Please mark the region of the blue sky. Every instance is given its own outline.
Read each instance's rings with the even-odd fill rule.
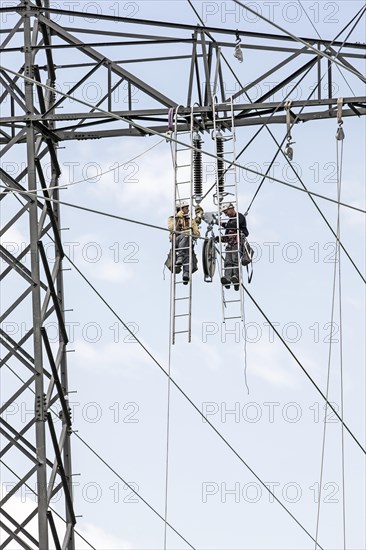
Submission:
[[[296,518],[315,536],[324,422],[324,401],[250,300],[245,296],[246,347],[241,324],[225,327],[221,322],[221,290],[217,275],[212,284],[204,283],[202,269],[193,276],[193,342],[178,341],[171,351],[171,376]],[[70,347],[68,362],[74,430],[160,513],[164,515],[167,400],[167,378],[73,268],[65,273],[65,296]],[[315,546],[313,542],[271,496],[178,391],[171,388],[168,519],[197,549],[301,550]],[[306,194],[267,179],[248,213],[249,240],[257,252],[249,291],[324,393],[327,381],[334,264],[335,238]],[[62,208],[63,239],[66,253],[167,371],[169,351],[169,273],[162,268],[170,246],[166,232],[66,207]],[[169,144],[160,137],[124,138],[65,142],[59,150],[63,185],[83,180],[61,192],[61,200],[164,227],[173,205],[173,173]],[[78,529],[98,549],[150,550],[163,547],[164,524],[76,438],[72,438],[72,452]],[[365,431],[364,314],[364,284],[344,253],[341,257],[344,420],[364,446]],[[335,119],[298,124],[293,128],[294,166],[310,191],[337,199]],[[342,500],[341,425],[328,410],[318,541],[324,548],[342,549]],[[345,432],[346,547],[356,550],[366,547],[362,525],[365,507],[363,452]],[[360,208],[365,208],[365,119],[350,117],[344,119],[345,136],[341,201]],[[103,12],[194,24],[198,21],[187,2],[72,2],[75,9],[90,10],[99,5]],[[189,61],[125,65],[128,69],[180,103],[185,103]],[[265,21],[255,21],[232,2],[195,2],[196,8],[208,26],[276,33]],[[363,3],[349,2],[301,2],[322,38],[333,38]],[[315,31],[298,2],[251,2],[252,7],[296,36],[315,37]],[[360,270],[364,273],[365,230],[363,214],[341,207],[341,241]],[[244,63],[238,64],[231,47],[222,48],[239,78],[244,84],[283,59],[284,53],[244,49]],[[263,173],[278,149],[265,128],[240,159],[241,164]],[[340,407],[339,304],[337,297],[330,367],[329,401]],[[335,96],[364,95],[364,85],[353,75],[334,71]],[[260,181],[256,175],[240,169],[238,205],[245,212]],[[106,73],[96,73],[76,95],[93,104],[105,84]],[[282,154],[278,155],[272,176],[298,185]],[[24,425],[33,398],[24,394],[12,419],[19,426]],[[58,86],[66,93],[80,75],[77,70],[59,70]],[[332,227],[336,228],[337,206],[333,202],[315,199]],[[5,240],[19,247],[27,240],[27,227],[21,223]],[[21,170],[22,145],[3,159],[16,174]],[[17,337],[31,321],[30,312],[23,310],[13,319]],[[245,127],[237,129],[237,147],[241,150],[258,128]],[[305,79],[292,99],[308,97],[315,82],[313,73]],[[56,50],[56,64],[81,61],[82,54]],[[285,75],[285,70],[251,93],[252,102]],[[13,501],[21,515],[34,505],[31,494]],[[150,108],[157,104],[136,90],[134,108]],[[205,190],[213,183],[211,157],[204,158]],[[168,529],[168,548],[181,549],[188,547]],[[122,89],[114,99],[114,109],[126,109],[126,90]],[[92,31],[102,23],[78,21],[78,26],[91,28],[87,40],[98,40]],[[141,54],[141,45],[121,50],[121,59]],[[365,43],[364,26],[359,25],[349,40]],[[233,77],[225,71],[225,86],[229,94],[237,90]],[[9,54],[1,63],[17,71],[18,58]],[[270,126],[278,141],[285,137],[286,125]],[[2,386],[17,386],[11,373],[2,373]],[[186,45],[168,45],[171,55],[187,52]],[[85,108],[66,99],[63,112]],[[204,151],[214,151],[209,133],[204,134]],[[139,27],[135,32],[157,34],[158,28]],[[202,205],[206,211],[215,209],[209,197]],[[168,49],[159,45],[153,53],[165,55]],[[112,32],[121,26],[116,23],[105,23]],[[118,58],[112,47],[100,50]],[[118,163],[127,165],[102,175]],[[156,143],[156,148],[131,161]],[[355,59],[355,66],[363,72],[364,66]],[[244,377],[245,353],[248,393]],[[17,20],[8,14],[9,27]],[[3,475],[6,482],[13,481],[9,473]],[[70,28],[75,22],[59,21]]]

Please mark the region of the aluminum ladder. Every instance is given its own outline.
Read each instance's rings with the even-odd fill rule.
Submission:
[[[179,106],[175,110],[174,125],[172,134],[173,140],[171,144],[174,174],[174,202],[173,206],[174,220],[174,227],[176,227],[176,206],[179,201],[186,201],[189,205],[189,212],[190,220],[194,217],[193,208],[193,151],[192,147],[193,139],[193,131],[194,121],[192,108],[189,120],[189,130],[185,131],[178,131]],[[174,268],[176,260],[176,254],[179,250],[176,246],[175,238],[172,235],[172,246],[171,250],[172,256],[171,299],[171,338],[172,344],[175,344],[177,334],[186,334],[189,343],[191,340],[192,318],[192,272],[193,246],[192,229],[190,224],[188,252],[189,252],[189,281],[187,285],[183,283],[181,274],[177,274]]]
[[[236,160],[236,141],[235,124],[233,103],[232,99],[227,105],[227,116],[223,118],[217,117],[216,97],[213,97],[212,105],[213,127],[213,138],[215,143],[216,159],[216,192],[214,196],[214,200],[217,206],[217,217],[219,225],[219,240],[218,244],[219,252],[219,264],[220,282],[222,277],[226,277],[226,273],[230,268],[225,268],[225,253],[226,244],[223,238],[225,234],[225,228],[222,227],[222,223],[227,222],[228,218],[221,212],[222,203],[232,203],[236,211],[236,236],[237,248],[232,251],[237,254],[237,258],[239,286],[239,291],[234,291],[234,284],[230,282],[230,289],[226,289],[224,285],[221,285],[222,302],[222,317],[224,323],[229,320],[244,320],[244,310],[243,306],[244,294],[242,284],[242,271],[240,249],[239,214],[238,205],[238,193],[237,186],[239,178],[238,168],[234,164]],[[229,150],[224,151],[224,145],[229,143]]]

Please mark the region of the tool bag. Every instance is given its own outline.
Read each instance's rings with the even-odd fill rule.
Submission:
[[[165,262],[165,266],[172,272],[173,272],[172,258],[172,251],[170,248],[167,258]],[[193,249],[192,251],[192,273],[196,272],[198,269],[198,262],[197,257]],[[182,265],[175,265],[175,273],[178,274],[180,273],[182,269]]]
[[[242,265],[246,267],[248,276],[248,283],[250,283],[252,279],[253,273],[253,269],[252,259],[254,254],[254,250],[252,249],[245,236],[243,235],[241,239],[241,261]],[[249,264],[252,264],[251,267],[251,271],[249,275]]]

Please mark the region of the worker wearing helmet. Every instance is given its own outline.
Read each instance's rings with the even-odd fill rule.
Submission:
[[[185,201],[179,201],[176,205],[176,215],[168,217],[168,228],[170,231],[170,241],[175,234],[175,247],[176,255],[175,266],[183,266],[183,284],[188,284],[189,280],[189,253],[190,233],[194,239],[200,236],[199,225],[201,222],[203,211],[201,207],[197,206],[195,212],[196,216],[192,220],[189,213],[189,204]]]
[[[232,203],[224,203],[221,208],[221,213],[228,218],[228,222],[222,222],[221,224],[225,229],[225,233],[222,237],[221,240],[226,243],[224,266],[224,275],[221,279],[221,283],[227,288],[230,288],[230,283],[234,284],[234,289],[238,291],[239,289],[239,280],[240,282],[238,260],[239,258],[238,249],[241,250],[241,245],[245,237],[249,236],[245,216],[239,212],[237,216],[237,211]],[[239,223],[239,233],[237,229],[237,218]],[[239,243],[238,240],[238,234],[239,236]]]

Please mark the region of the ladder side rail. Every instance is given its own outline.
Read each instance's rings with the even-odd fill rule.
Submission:
[[[215,160],[216,168],[216,192],[217,214],[218,226],[219,228],[218,233],[219,239],[218,243],[219,253],[219,263],[220,283],[221,281],[221,277],[225,276],[225,272],[223,256],[223,246],[222,233],[223,229],[221,223],[221,204],[224,197],[220,197],[219,174],[218,157],[217,159],[217,155]],[[214,95],[212,98],[212,106],[213,128],[213,137],[215,145],[215,154],[217,154],[217,134],[216,105],[216,98]],[[225,310],[226,306],[225,299],[225,292],[224,285],[221,285],[221,295],[222,317],[225,321]]]

